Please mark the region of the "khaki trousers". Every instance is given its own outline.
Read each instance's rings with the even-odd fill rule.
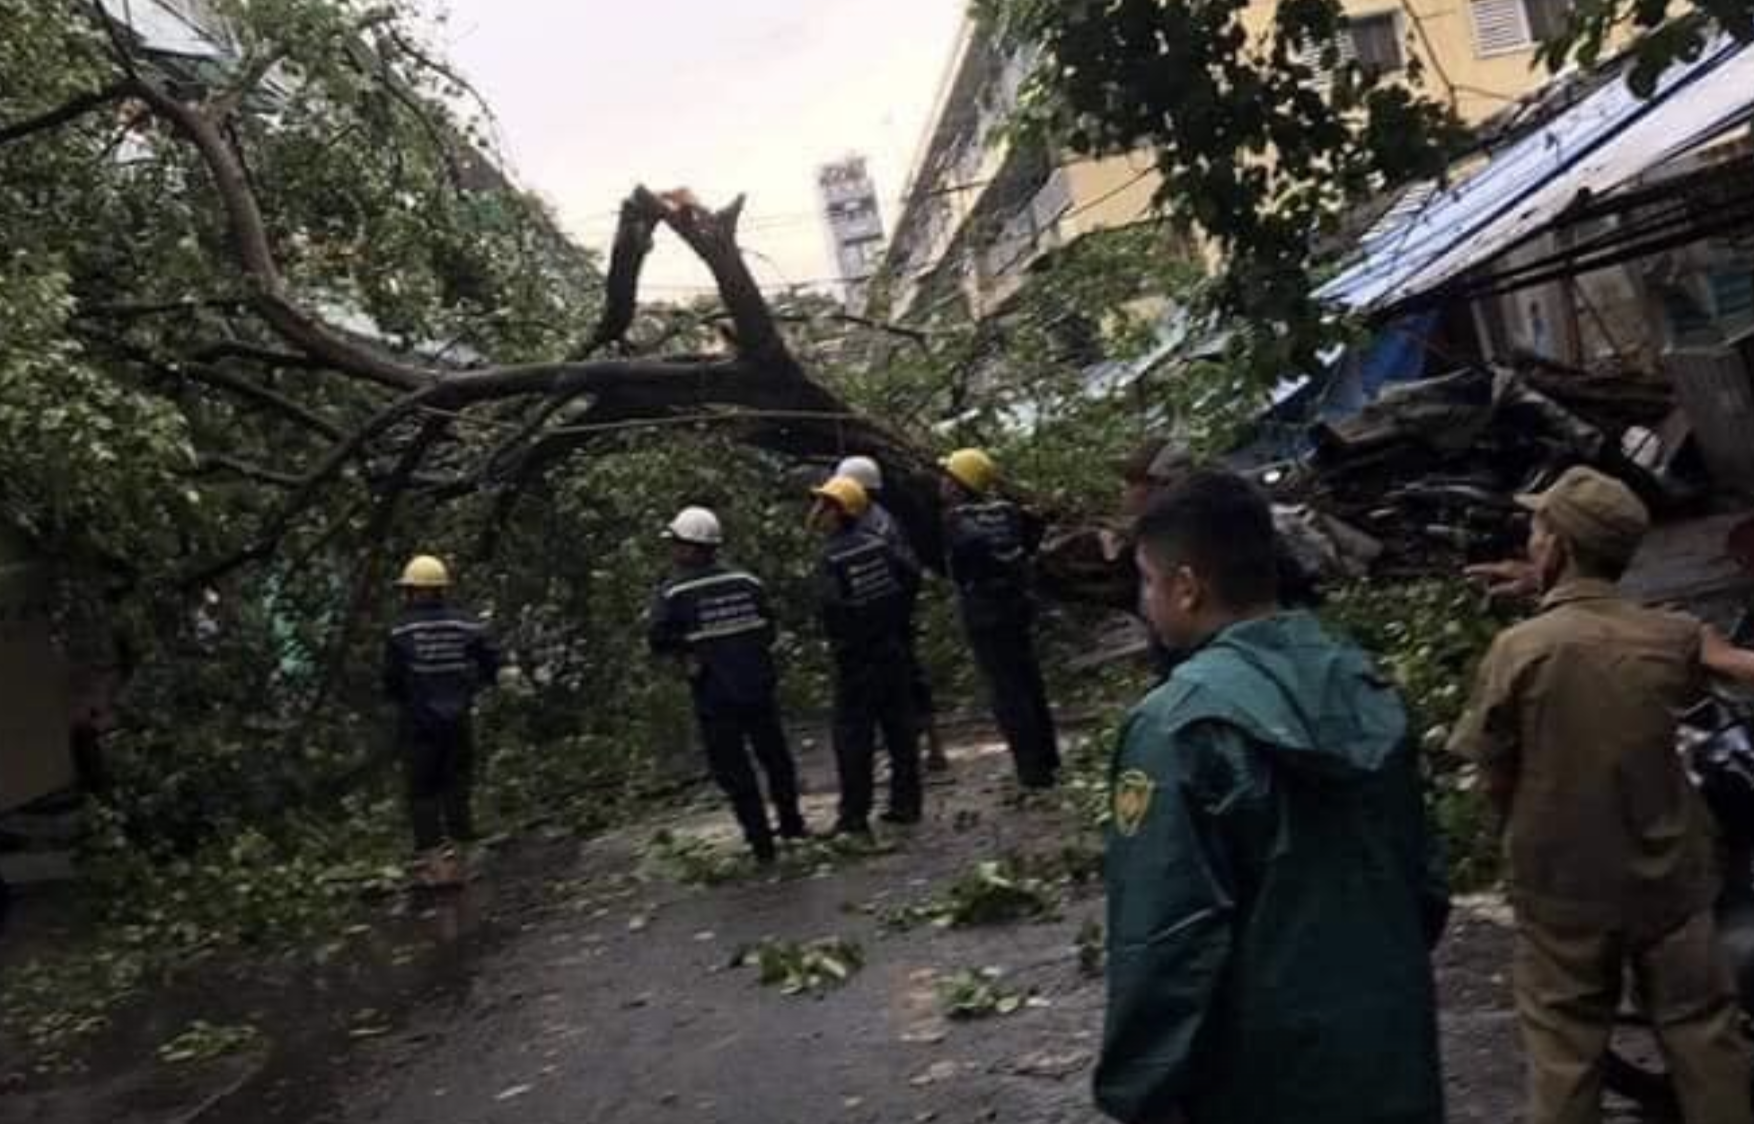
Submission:
[[[1625,972],[1630,967],[1638,998],[1649,1018],[1674,1082],[1686,1124],[1750,1124],[1750,1055],[1739,1026],[1739,1013],[1731,971],[1717,944],[1711,913],[1704,911],[1674,931],[1653,941],[1638,941],[1623,933],[1552,928],[1519,917],[1513,975],[1514,990],[1529,1071],[1527,1124],[1600,1124],[1603,1064],[1621,997]]]

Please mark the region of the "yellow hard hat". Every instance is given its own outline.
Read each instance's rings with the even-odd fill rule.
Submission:
[[[449,572],[444,563],[437,558],[429,555],[422,555],[412,558],[406,565],[397,583],[400,587],[418,589],[440,589],[449,587],[451,583]]]
[[[870,498],[865,488],[849,476],[836,476],[812,490],[812,494],[819,498],[833,503],[849,516],[856,519],[864,515],[870,507]]]
[[[999,474],[997,465],[985,451],[977,448],[964,448],[954,452],[940,462],[941,467],[958,483],[974,493],[987,493],[997,481]]]

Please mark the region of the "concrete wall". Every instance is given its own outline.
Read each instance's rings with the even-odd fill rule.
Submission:
[[[1059,236],[1067,241],[1093,231],[1125,226],[1139,221],[1152,213],[1154,196],[1162,182],[1150,158],[1142,153],[1076,164],[1066,169],[1073,204],[1068,216],[1060,225]]]
[[[1424,64],[1422,89],[1433,97],[1451,102],[1464,122],[1479,123],[1544,85],[1550,75],[1535,62],[1537,46],[1531,39],[1515,47],[1478,41],[1474,4],[1499,4],[1498,16],[1527,21],[1526,9],[1515,9],[1520,0],[1342,0],[1347,15],[1357,20],[1391,13],[1396,19],[1404,52]],[[1271,0],[1256,0],[1244,11],[1244,24],[1253,35],[1262,35],[1270,25],[1277,5]]]

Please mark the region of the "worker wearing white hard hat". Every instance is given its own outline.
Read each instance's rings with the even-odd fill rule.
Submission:
[[[769,864],[776,856],[776,825],[770,821],[755,765],[766,775],[780,839],[802,839],[809,833],[800,811],[795,763],[786,739],[777,698],[779,676],[771,651],[777,632],[762,583],[747,571],[723,564],[717,557],[725,536],[718,516],[704,507],[685,507],[663,531],[672,546],[673,573],[659,586],[650,614],[649,643],[654,654],[675,659],[686,669],[710,772],[728,798],[756,861]]]
[[[717,547],[723,544],[723,533],[721,524],[715,513],[703,507],[686,507],[665,528],[665,537],[674,542],[696,546]]]

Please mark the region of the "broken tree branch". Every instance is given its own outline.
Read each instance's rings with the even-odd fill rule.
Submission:
[[[224,390],[245,400],[272,411],[304,428],[334,441],[342,440],[346,433],[341,426],[295,400],[242,375],[197,361],[182,363],[158,355],[147,349],[116,336],[105,333],[85,333],[98,346],[104,347],[124,359],[140,365],[160,378],[179,384],[187,380]]]
[[[346,659],[351,642],[373,599],[378,573],[382,566],[389,531],[408,485],[415,476],[425,458],[444,435],[450,423],[445,417],[428,418],[417,435],[400,457],[375,505],[366,533],[368,551],[357,572],[347,610],[331,639],[327,655],[321,661],[323,672],[309,708],[310,716],[318,715],[331,696],[345,669]]]
[[[349,343],[299,306],[289,295],[267,232],[267,228],[243,164],[221,126],[199,106],[180,101],[143,78],[129,82],[131,89],[200,152],[225,209],[242,269],[254,287],[251,304],[276,333],[303,352],[329,366],[396,390],[413,391],[433,381],[436,373]]]
[[[50,131],[72,122],[99,108],[118,102],[126,93],[127,83],[119,82],[102,89],[79,95],[55,108],[18,122],[0,126],[0,146],[4,146],[38,134]]]
[[[738,353],[769,368],[777,378],[806,381],[772,317],[771,310],[737,243],[737,230],[746,199],[741,195],[725,208],[715,212],[701,205],[689,192],[679,191],[658,195],[638,187],[633,195],[642,205],[659,207],[664,223],[675,231],[711,272],[734,328],[734,338]]]
[[[716,212],[683,191],[660,195],[638,187],[624,208],[609,301],[588,352],[623,339],[634,318],[639,273],[658,224],[670,227],[710,269],[731,323],[734,358],[702,360],[589,359],[453,370],[394,355],[332,327],[298,303],[284,277],[238,144],[210,105],[186,103],[135,72],[127,88],[199,154],[224,209],[238,266],[249,284],[249,306],[292,351],[286,355],[248,344],[224,343],[208,352],[285,366],[327,370],[396,392],[394,397],[361,427],[336,439],[248,547],[189,576],[189,584],[207,584],[239,566],[268,557],[350,464],[368,458],[371,444],[422,410],[459,412],[486,402],[540,396],[548,402],[520,432],[531,448],[563,453],[598,437],[589,429],[545,438],[541,430],[569,400],[590,397],[587,425],[738,408],[774,416],[736,420],[746,441],[796,456],[827,458],[854,452],[874,453],[908,475],[930,474],[929,462],[907,440],[849,409],[839,397],[807,376],[789,347],[736,242],[743,198]],[[469,491],[492,477],[479,471],[444,483],[442,489]],[[389,490],[396,493],[410,484],[412,474],[392,474]],[[506,462],[496,454],[486,466],[497,471]]]
[[[573,353],[572,358],[580,360],[588,358],[606,346],[624,341],[633,324],[637,309],[639,280],[645,260],[653,247],[654,234],[664,215],[655,198],[636,193],[623,203],[611,253],[610,267],[605,282],[605,305],[598,324],[589,339]]]

